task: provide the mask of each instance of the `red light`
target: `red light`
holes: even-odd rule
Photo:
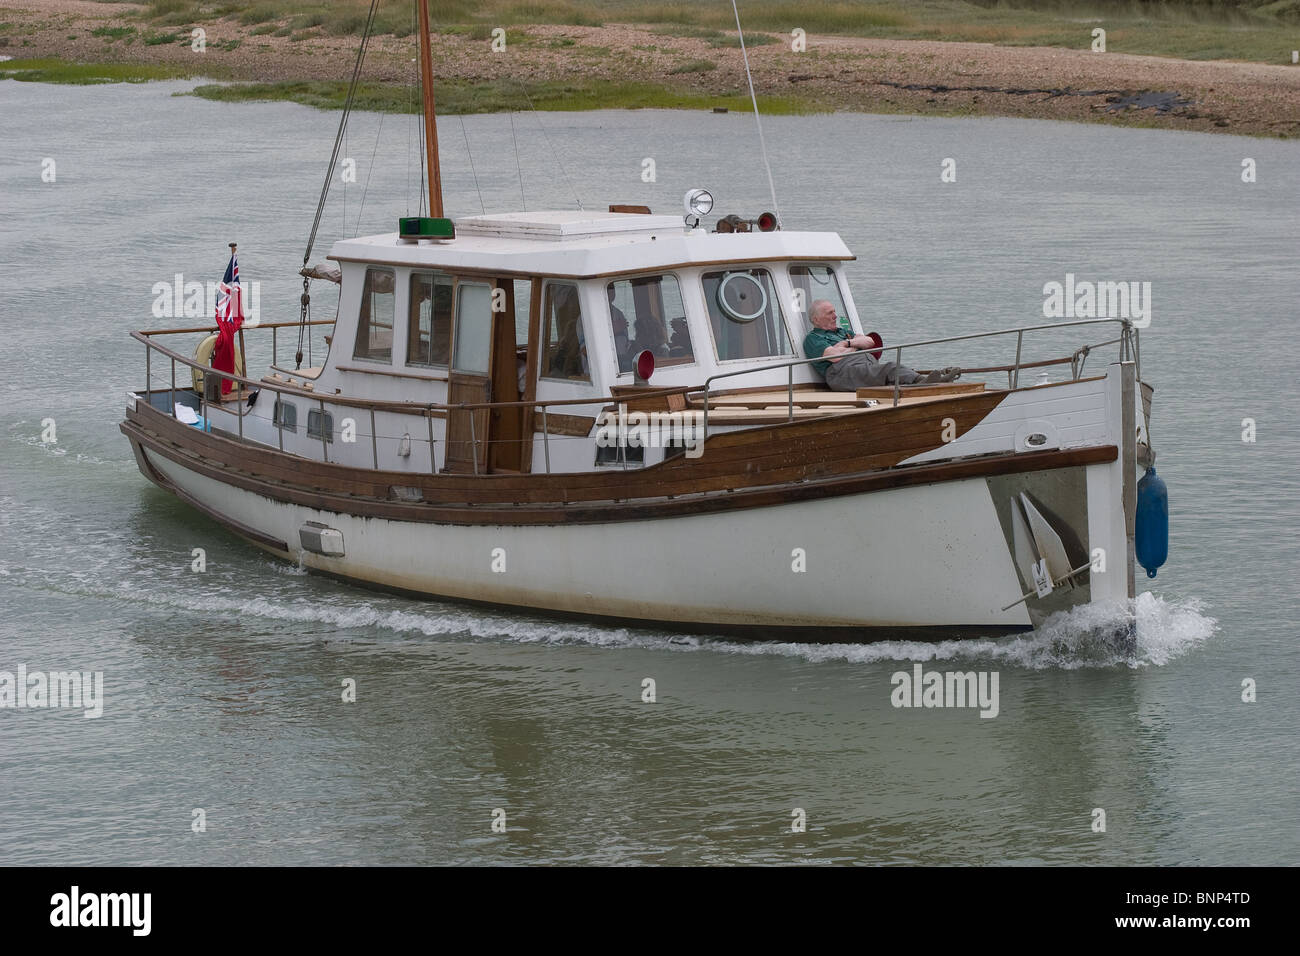
[[[767,232],[774,231],[777,227],[777,220],[775,214],[768,212],[764,212],[758,217],[757,224],[760,231]]]
[[[648,382],[655,370],[655,361],[654,354],[648,349],[639,352],[634,358],[635,377],[638,382]]]

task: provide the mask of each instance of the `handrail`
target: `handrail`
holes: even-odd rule
[[[680,386],[651,390],[620,396],[609,395],[570,399],[556,399],[545,401],[484,402],[451,404],[394,402],[350,397],[340,394],[328,395],[286,384],[271,384],[262,379],[254,379],[234,373],[227,373],[202,364],[162,345],[150,341],[140,332],[132,331],[132,337],[168,357],[207,374],[216,374],[222,378],[316,401],[324,397],[333,404],[401,413],[417,414],[422,411],[467,410],[471,409],[575,405],[587,405],[662,397],[675,394],[684,394],[694,390],[698,386]]]
[[[139,330],[140,334],[146,336],[195,333],[213,333],[220,331],[214,326],[208,326],[172,329]],[[296,327],[303,323],[295,322],[263,323],[242,326],[244,330],[268,329],[275,329],[289,327]],[[310,320],[304,324],[310,325],[335,325],[336,319],[323,319],[321,320]]]
[[[1129,335],[1137,336],[1130,319],[1116,318],[1099,318],[1012,328],[904,343],[888,347],[894,352],[896,364],[900,366],[903,349],[1012,334],[1017,334],[1016,363],[1008,372],[1015,377],[1011,389],[1017,388],[1019,370],[1027,366],[1019,361],[1024,333],[1114,322],[1121,326],[1121,337],[1106,344],[1121,343],[1121,356],[1125,355],[1130,348]],[[771,363],[760,367],[740,369],[715,373],[707,378],[702,386],[691,391],[704,393],[704,438],[708,436],[709,389],[714,380],[778,369],[790,369],[791,381],[793,367],[827,360],[822,355],[788,362]],[[896,376],[893,403],[896,408],[900,397],[898,380]],[[792,382],[789,390],[790,416],[793,417],[793,388]]]

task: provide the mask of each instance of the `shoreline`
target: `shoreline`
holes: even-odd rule
[[[808,35],[806,51],[794,52],[788,36],[756,30],[745,34],[760,109],[767,113],[855,112],[931,116],[1004,116],[1284,138],[1300,136],[1300,66],[1221,60],[1193,60],[1054,47],[998,46],[986,43]],[[62,0],[32,0],[26,10],[0,7],[0,56],[0,77],[74,83],[210,77],[194,94],[222,100],[290,100],[325,109],[341,106],[357,48],[356,36],[279,35],[231,16],[205,25],[204,50],[194,51],[189,33],[149,25],[139,5]],[[505,27],[505,51],[494,52],[487,30],[444,31],[434,36],[440,114],[538,109],[750,107],[736,36],[670,36],[662,26],[611,24],[593,26],[547,24]],[[409,112],[413,36],[373,35],[356,108]]]

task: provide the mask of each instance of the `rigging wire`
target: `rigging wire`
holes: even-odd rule
[[[348,180],[345,176],[341,176],[341,187],[342,193],[341,206],[340,237],[346,237],[347,233],[347,213],[346,209]],[[344,135],[342,153],[345,164],[350,157],[347,133],[345,128]]]
[[[354,237],[359,235],[361,220],[371,175],[373,171],[384,120],[384,114],[381,110],[371,161],[367,171],[367,177],[364,185],[356,222],[353,232]]]
[[[463,114],[458,114],[458,116],[467,151],[467,155],[477,194],[479,199],[482,212],[485,214],[486,210],[478,179],[472,159],[472,155],[465,125]]]
[[[530,109],[536,117],[540,129],[549,147],[568,188],[573,192],[575,200],[580,211],[584,208],[580,197],[568,177],[567,172],[541,120],[541,113],[534,106],[523,83],[516,78],[518,84]]]
[[[324,181],[316,213],[310,233],[304,258],[304,267],[309,263],[311,253],[319,228],[328,194],[344,138],[348,119],[354,100],[362,69],[377,6],[379,0],[372,0],[349,86],[348,92]]]
[[[780,226],[781,218],[777,201],[775,188],[769,161],[748,59],[741,26],[736,0],[732,0],[738,32],[740,46],[753,107],[760,145],[761,153],[769,184],[773,207],[773,212],[776,217],[778,229]]]
[[[347,95],[318,204],[304,255],[303,269],[308,267],[312,250],[318,233],[334,172],[337,166],[339,153],[344,141],[348,118],[354,102],[379,0],[372,0],[369,9]],[[300,301],[300,317],[295,368],[300,368],[303,356],[303,341],[308,325],[310,309],[309,277],[303,276],[303,290]],[[308,335],[307,349],[311,348],[310,336]]]
[[[418,140],[421,160],[419,164],[420,172],[420,187],[417,214],[423,215],[423,211],[427,208],[425,187],[426,181],[427,157],[423,152],[425,142],[426,144],[425,120],[422,101],[422,108],[419,114],[417,123],[419,133]]]
[[[516,136],[515,127],[513,119],[513,111],[508,112],[514,146],[514,150],[516,158],[521,194],[521,206],[523,211],[526,211],[526,201],[524,195],[524,186]]]

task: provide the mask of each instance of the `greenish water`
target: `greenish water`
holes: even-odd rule
[[[234,105],[170,96],[185,83],[75,88],[0,81],[5,143],[0,171],[0,332],[0,669],[103,671],[105,701],[99,720],[68,710],[0,709],[0,830],[24,836],[4,843],[0,863],[221,863],[744,862],[1286,864],[1297,859],[1296,585],[1300,443],[1294,412],[1300,147],[1284,142],[1004,120],[921,120],[856,115],[770,118],[765,122],[786,226],[838,230],[860,258],[852,267],[856,302],[889,342],[1041,321],[1042,285],[1066,275],[1153,282],[1154,319],[1142,338],[1144,376],[1156,384],[1152,432],[1172,501],[1171,560],[1154,581],[1140,580],[1138,653],[1122,660],[1090,641],[1087,612],[1053,621],[1039,633],[966,644],[758,645],[576,624],[379,595],[300,573],[235,540],[143,480],[117,427],[144,360],[128,329],[176,323],[150,315],[156,281],[220,279],[228,241],[238,241],[244,281],[261,280],[263,320],[295,318],[302,253],[334,119],[290,104]],[[600,112],[515,116],[527,208],[642,202],[672,212],[689,186],[711,187],[720,211],[754,214],[770,205],[750,119],[729,114]],[[391,229],[419,178],[405,118],[385,117],[372,173],[378,116],[357,115],[343,155],[357,158],[358,181],[334,192],[315,260],[338,235]],[[522,196],[507,116],[475,116],[442,124],[447,205],[456,214],[518,207]],[[929,669],[997,671],[1000,711],[893,708],[891,676],[919,660]],[[957,159],[958,183],[940,184],[940,162]],[[1242,158],[1257,160],[1258,183],[1240,182]],[[658,183],[641,181],[644,158],[656,158]],[[1258,702],[1240,701],[1245,678],[1257,681]],[[58,443],[41,442],[44,419],[55,419]],[[1092,832],[1093,808],[1106,809],[1107,832]],[[1257,442],[1240,441],[1245,417],[1257,422]],[[807,813],[807,832],[790,832],[795,808]],[[643,679],[654,679],[658,700],[641,702]],[[190,570],[196,547],[206,549],[207,571]],[[191,832],[194,809],[206,811],[206,833]],[[42,182],[43,159],[56,160],[56,182]],[[341,701],[345,679],[356,681],[356,703]],[[492,832],[495,809],[505,811],[506,833]]]

